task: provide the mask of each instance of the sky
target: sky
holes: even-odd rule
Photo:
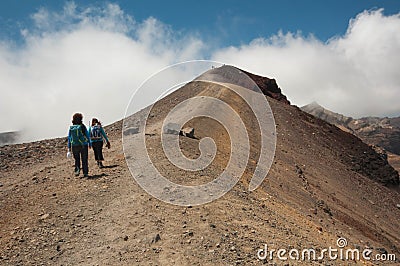
[[[169,65],[189,60],[212,60],[233,65],[257,74],[276,79],[283,92],[293,104],[300,106],[316,101],[330,110],[354,117],[371,116],[400,116],[400,1],[342,0],[304,1],[151,1],[23,1],[1,0],[0,8],[0,132],[22,130],[27,141],[65,135],[73,113],[77,111],[84,113],[86,124],[91,117],[97,116],[106,124],[122,119],[130,98],[134,92],[147,78]]]

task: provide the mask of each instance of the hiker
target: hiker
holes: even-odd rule
[[[100,121],[96,118],[92,119],[91,127],[89,128],[89,132],[94,153],[95,157],[95,159],[99,168],[103,168],[104,167],[102,162],[104,159],[102,151],[104,142],[105,139],[106,143],[106,147],[110,150],[110,143],[106,134],[102,126]]]
[[[70,126],[68,136],[68,150],[70,153],[72,148],[72,152],[75,162],[75,176],[79,176],[81,167],[81,159],[82,161],[82,166],[84,177],[88,177],[88,147],[91,148],[90,136],[85,125],[84,125],[82,121],[84,116],[80,113],[74,113],[72,121],[73,126]]]

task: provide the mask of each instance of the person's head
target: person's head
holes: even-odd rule
[[[101,126],[101,125],[100,121],[96,118],[92,118],[92,126],[96,125],[97,124]]]
[[[83,115],[80,113],[75,113],[73,116],[72,120],[72,124],[74,125],[78,125],[82,124],[83,119]]]

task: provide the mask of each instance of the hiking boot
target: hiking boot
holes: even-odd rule
[[[80,172],[80,168],[76,167],[78,168],[75,168],[75,172],[74,170],[75,176],[79,176]]]
[[[104,168],[104,167],[101,161],[99,161],[98,164],[99,168]]]
[[[88,174],[84,174],[84,177],[89,177],[89,175]]]

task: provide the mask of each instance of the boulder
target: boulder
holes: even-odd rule
[[[125,129],[123,133],[125,136],[129,135],[138,134],[139,132],[139,127],[130,127],[126,129]]]
[[[190,138],[194,138],[194,128],[188,127],[186,127],[182,129],[179,134],[183,136],[189,137]]]
[[[164,126],[163,131],[166,134],[179,135],[180,133],[180,128],[179,124],[173,123],[168,123],[168,124]]]

